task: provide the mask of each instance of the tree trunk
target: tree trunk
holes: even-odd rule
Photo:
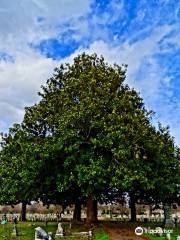
[[[75,207],[73,215],[73,221],[76,222],[80,222],[81,220],[81,202],[77,200],[75,203]]]
[[[130,205],[131,213],[131,217],[130,221],[132,222],[136,222],[137,218],[136,220],[136,203],[135,194],[132,192],[130,195]]]
[[[22,202],[21,216],[21,219],[22,221],[26,221],[26,202]]]
[[[87,216],[86,221],[88,224],[92,223],[96,223],[98,222],[97,215],[97,201],[92,199],[93,198],[89,198],[87,201]]]

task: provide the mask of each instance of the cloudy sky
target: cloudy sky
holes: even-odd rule
[[[102,54],[108,62],[113,63],[115,62],[119,64],[124,63],[128,63],[127,83],[138,91],[144,99],[147,108],[156,111],[154,122],[160,121],[165,125],[169,125],[177,144],[180,145],[180,36],[180,1],[173,0],[98,0],[14,0],[14,1],[0,0],[0,132],[6,132],[13,123],[22,121],[25,106],[29,106],[38,101],[38,97],[37,93],[40,88],[53,73],[53,69],[63,61],[72,61],[73,57],[80,52],[84,52]]]

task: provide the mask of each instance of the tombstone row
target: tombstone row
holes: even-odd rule
[[[26,217],[27,221],[37,222],[38,221],[46,222],[46,221],[50,222],[51,221],[57,221],[61,220],[60,216],[54,213],[50,214],[45,214],[31,213],[33,214],[27,213]],[[148,217],[144,215],[145,216],[137,216],[137,221],[140,222],[162,222],[164,221],[164,217],[160,216],[152,216]],[[16,216],[16,220],[19,221],[21,220],[20,214],[11,214],[7,213],[9,214],[0,214],[0,218],[1,220],[4,219],[4,215],[6,215],[6,218],[8,222],[13,222],[14,220],[14,216]],[[130,220],[130,217],[125,215],[115,215],[117,216],[113,216],[112,220],[115,219],[113,220],[119,221],[126,222]],[[171,218],[178,224],[180,224],[180,216],[176,216],[178,217]],[[64,219],[66,219],[70,220],[72,218],[68,215],[63,215],[62,213],[61,217]],[[106,217],[108,217],[107,215]]]
[[[35,240],[51,240],[52,238],[52,234],[51,232],[47,233],[45,230],[40,227],[36,227],[38,228],[35,228]],[[85,238],[84,237],[88,238],[88,239],[92,237],[92,231],[87,231],[89,232],[76,232],[72,233],[72,236],[81,237]],[[56,231],[55,238],[59,238],[60,236],[60,238],[64,237],[64,230],[61,223],[58,223],[58,227]]]

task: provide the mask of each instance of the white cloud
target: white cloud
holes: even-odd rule
[[[28,50],[28,55],[24,52],[17,54],[15,62],[10,62],[0,61],[0,115],[1,118],[0,123],[0,129],[6,129],[14,123],[22,120],[24,112],[24,107],[29,106],[35,103],[38,99],[37,93],[40,89],[40,86],[50,77],[52,73],[54,68],[58,65],[58,62],[51,59],[43,57],[36,53],[29,49]]]
[[[115,47],[112,47],[107,43],[101,40],[100,41],[96,41],[89,46],[88,49],[80,49],[67,58],[67,60],[72,60],[77,53],[85,51],[89,53],[95,52],[99,55],[103,55],[109,63],[125,63],[129,65],[128,70],[127,79],[130,84],[135,87],[141,90],[143,84],[147,84],[146,78],[144,83],[142,78],[139,85],[138,81],[134,81],[137,75],[137,73],[142,65],[145,58],[148,57],[149,62],[154,68],[159,66],[153,62],[156,61],[150,56],[152,56],[160,51],[158,46],[158,42],[171,31],[173,30],[173,26],[165,25],[164,26],[156,28],[151,35],[144,39],[138,41],[131,44],[130,45],[128,41]],[[157,82],[153,88],[155,92],[158,82]],[[153,75],[156,71],[158,73],[157,69],[150,73]],[[151,91],[153,89],[148,89]]]
[[[73,0],[31,0],[27,1],[21,0],[11,1],[1,0],[0,5],[0,52],[7,53],[12,57],[13,61],[9,62],[2,59],[0,61],[0,130],[6,130],[15,122],[19,122],[22,120],[24,111],[24,106],[32,105],[38,98],[37,93],[40,89],[40,85],[45,83],[48,77],[52,74],[53,70],[58,64],[58,62],[46,57],[42,56],[29,47],[28,43],[36,43],[42,40],[57,37],[61,32],[63,24],[67,22],[76,21],[81,16],[85,15],[90,9],[91,0],[76,0],[75,5]]]
[[[1,31],[0,38],[0,50],[13,52],[18,49],[25,45],[29,42],[36,42],[58,36],[58,35],[61,30],[61,25],[68,21],[77,19],[79,17],[85,15],[89,11],[91,2],[90,0],[76,0],[75,5],[73,0],[31,0],[27,1],[21,0],[11,1],[11,3],[5,0],[1,0],[0,7],[0,27]]]
[[[174,79],[170,76],[167,76],[167,69],[161,66],[157,60],[156,55],[161,52],[159,42],[173,30],[177,27],[176,26],[170,25],[163,25],[165,26],[158,27],[146,38],[138,41],[131,44],[130,45],[128,41],[122,44],[115,47],[110,46],[109,44],[101,40],[100,41],[96,41],[90,45],[88,49],[79,49],[69,57],[64,60],[72,62],[73,58],[79,53],[85,51],[88,53],[92,53],[96,52],[99,56],[102,54],[109,63],[119,63],[117,64],[127,63],[128,65],[127,82],[138,91],[140,91],[141,95],[145,99],[145,103],[148,108],[157,111],[157,120],[161,122],[166,125],[170,125],[171,128],[176,140],[176,143],[180,145],[180,139],[179,134],[180,128],[177,127],[179,122],[179,117],[178,111],[174,109],[174,104],[170,102],[173,96],[173,92],[171,88],[171,83]],[[168,37],[164,42],[167,41],[168,43]],[[174,41],[174,43],[176,39],[176,35]],[[170,40],[173,41],[173,38]]]
[[[95,34],[96,39],[101,39],[90,44],[87,49],[79,49],[70,56],[62,60],[72,62],[77,53],[85,51],[89,53],[95,52],[103,55],[108,62],[113,63],[128,63],[128,67],[127,80],[130,85],[140,91],[148,106],[158,112],[159,120],[166,124],[170,124],[177,141],[180,145],[180,130],[177,126],[180,117],[174,109],[174,103],[170,103],[174,95],[170,85],[173,81],[172,76],[167,75],[166,69],[157,60],[156,54],[161,52],[165,53],[169,51],[168,44],[173,44],[177,48],[179,47],[178,34],[168,36],[173,30],[177,30],[179,26],[171,25],[166,25],[156,26],[149,36],[151,26],[144,26],[141,31],[136,31],[126,39],[126,42],[118,43],[122,37],[117,33],[114,39],[116,46],[109,41],[109,31],[106,25],[110,22],[122,21],[122,25],[125,24],[125,1],[110,1],[109,9],[98,16],[92,13],[91,23],[94,29],[90,29],[89,21],[85,18],[79,20],[79,16],[85,16],[90,10],[91,0],[59,0],[31,0],[27,1],[21,0],[12,1],[11,3],[5,0],[1,0],[0,7],[0,52],[4,52],[11,55],[15,62],[0,61],[0,131],[6,129],[14,123],[22,120],[24,106],[32,105],[38,98],[37,93],[40,89],[40,85],[45,83],[48,77],[52,74],[54,67],[58,66],[59,62],[41,55],[29,47],[27,43],[37,43],[42,40],[53,38],[61,39],[61,33],[65,31],[64,23],[69,23],[73,29],[78,30],[73,37],[77,39],[82,39],[83,35],[90,39],[90,34]],[[144,11],[141,8],[136,18],[142,22],[146,15]],[[148,36],[139,40],[133,41],[133,39],[140,39],[141,35]],[[99,24],[104,26],[102,29]]]

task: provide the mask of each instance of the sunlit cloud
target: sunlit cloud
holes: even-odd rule
[[[156,112],[155,121],[160,121],[165,125],[170,125],[171,132],[175,137],[176,143],[180,144],[180,129],[179,125],[180,111],[180,92],[178,80],[180,75],[178,70],[180,66],[180,37],[179,33],[180,23],[180,3],[174,0],[170,1],[160,0],[148,2],[143,0],[139,1],[127,0],[129,1],[117,0],[101,1],[77,0],[75,4],[72,0],[63,1],[53,0],[50,5],[49,0],[32,0],[28,1],[18,0],[10,4],[6,1],[2,1],[0,5],[0,104],[0,131],[7,131],[10,126],[15,122],[19,122],[22,120],[25,106],[33,104],[39,100],[37,93],[40,88],[53,73],[53,69],[62,62],[67,61],[72,62],[74,56],[81,52],[102,54],[109,63],[128,63],[127,83],[138,91],[143,98],[148,109],[152,109]]]

